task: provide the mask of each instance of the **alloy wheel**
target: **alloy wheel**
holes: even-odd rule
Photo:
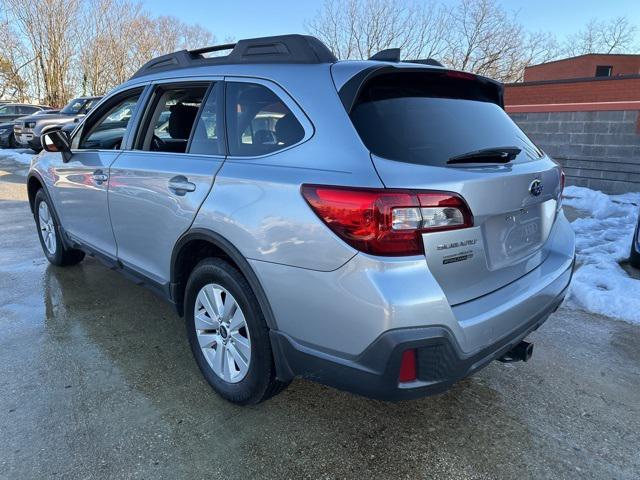
[[[194,321],[197,339],[202,352],[209,365],[219,378],[230,383],[237,383],[247,376],[251,359],[251,340],[244,315],[238,303],[231,293],[223,287],[217,284],[207,284],[201,288],[196,298],[194,312]]]
[[[49,254],[55,255],[57,246],[54,221],[46,202],[42,201],[39,205],[38,210],[40,233],[42,239]]]

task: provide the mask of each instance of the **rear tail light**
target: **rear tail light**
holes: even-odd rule
[[[400,368],[399,373],[399,382],[404,383],[414,381],[417,379],[416,352],[415,348],[409,350],[405,350],[402,355]]]
[[[375,255],[395,256],[416,255],[424,253],[421,234],[430,232],[465,228],[473,226],[473,218],[467,205],[461,197],[456,194],[448,192],[353,188],[313,185],[302,185],[301,193],[314,211],[329,228],[348,244],[361,251]]]

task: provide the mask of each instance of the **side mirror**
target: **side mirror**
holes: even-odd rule
[[[66,133],[60,130],[55,130],[46,133],[42,136],[41,143],[44,150],[48,152],[58,152],[62,153],[64,163],[68,162],[71,157],[71,149],[69,139]]]
[[[75,117],[73,120],[73,123],[79,123],[80,119],[79,117]]]

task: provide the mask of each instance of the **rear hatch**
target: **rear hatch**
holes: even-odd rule
[[[342,98],[359,135],[371,152],[372,161],[382,181],[387,188],[445,191],[459,193],[467,203],[473,216],[473,226],[469,228],[427,233],[422,235],[427,263],[452,305],[465,302],[496,290],[516,280],[540,265],[549,253],[545,245],[556,218],[562,186],[561,169],[532,143],[502,109],[502,85],[481,77],[439,69],[391,69],[387,67],[359,82],[359,88],[347,84],[353,94],[352,99]]]

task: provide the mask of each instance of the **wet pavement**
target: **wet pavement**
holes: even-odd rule
[[[561,307],[531,339],[536,343],[533,359],[528,364],[493,364],[441,396],[394,404],[368,400],[305,381],[297,381],[277,397],[259,406],[238,408],[218,398],[201,377],[188,348],[182,320],[163,301],[92,259],[66,269],[49,266],[41,252],[24,190],[24,167],[2,159],[0,152],[0,478],[21,479],[44,478],[86,479],[101,478],[526,478],[639,478],[640,470],[640,327]]]

